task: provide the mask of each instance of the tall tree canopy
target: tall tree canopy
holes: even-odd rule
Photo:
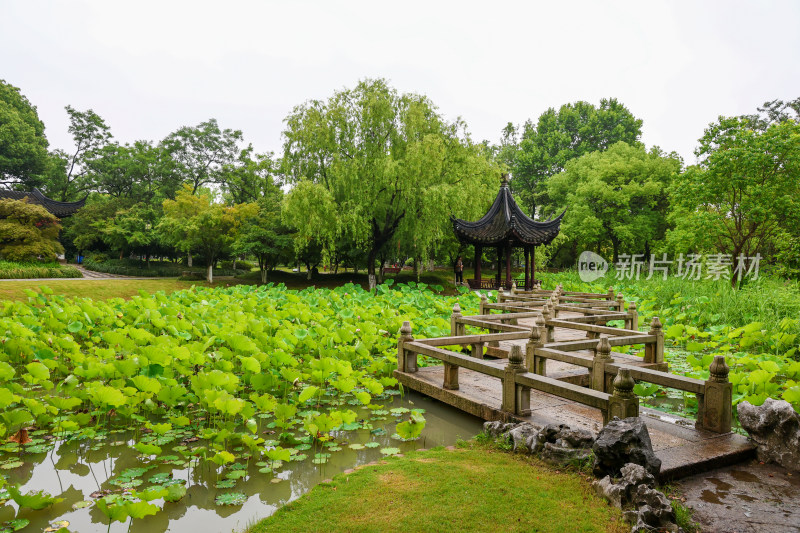
[[[605,151],[596,151],[566,163],[565,171],[547,180],[547,191],[553,203],[570,208],[562,226],[561,235],[572,240],[574,256],[578,246],[601,251],[604,246],[610,245],[615,263],[622,249],[647,254],[650,243],[663,236],[666,229],[668,187],[680,169],[682,163],[676,155],[665,156],[656,147],[647,153],[642,145],[632,146],[620,141]]]
[[[696,153],[700,164],[691,167],[677,179],[672,195],[673,208],[672,219],[676,226],[668,237],[678,249],[714,250],[730,255],[736,269],[739,256],[750,257],[763,251],[765,245],[779,240],[790,245],[800,239],[800,132],[799,99],[785,105],[781,102],[768,102],[760,115],[720,118],[706,129]],[[734,284],[738,276],[731,276]]]
[[[175,161],[178,171],[182,177],[184,182],[191,184],[193,194],[200,188],[212,183],[222,183],[225,168],[234,166],[240,154],[238,145],[242,140],[242,132],[238,130],[221,129],[215,119],[211,119],[194,127],[182,127],[165,138],[162,144]]]
[[[375,275],[375,262],[380,250],[399,235],[414,243],[417,256],[426,254],[444,233],[450,213],[468,218],[487,206],[495,192],[499,171],[480,149],[471,143],[461,123],[449,124],[439,116],[434,105],[423,95],[399,94],[382,79],[366,79],[353,88],[337,92],[327,101],[311,101],[295,108],[285,121],[283,171],[293,188],[286,201],[287,217],[299,228],[298,243],[309,242],[316,237],[332,247],[338,235],[344,235],[368,252],[367,267],[370,274]]]
[[[17,184],[26,189],[40,185],[41,175],[46,171],[49,164],[48,142],[44,134],[44,125],[39,118],[36,109],[17,88],[0,79],[0,184],[9,187]]]
[[[563,171],[567,162],[592,152],[604,150],[621,141],[631,145],[637,144],[641,136],[642,119],[638,119],[621,103],[613,98],[601,100],[599,107],[583,101],[563,105],[559,110],[551,108],[544,112],[535,124],[529,120],[524,124],[521,134],[510,123],[504,130],[500,156],[510,168],[514,177],[512,187],[532,214],[541,200],[537,197],[546,192],[542,184],[547,178]]]

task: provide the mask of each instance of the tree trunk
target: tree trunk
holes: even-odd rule
[[[236,269],[237,257],[234,256],[232,263],[232,268],[235,272]]]
[[[261,278],[262,284],[266,284],[267,282],[268,272],[266,268],[262,268],[261,271]]]
[[[193,265],[192,256],[191,252],[187,252],[187,266],[191,268]]]
[[[209,284],[213,282],[213,261],[210,261],[207,267],[207,274],[206,278]]]

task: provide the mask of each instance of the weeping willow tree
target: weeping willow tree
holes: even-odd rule
[[[330,250],[339,238],[344,237],[367,253],[367,271],[374,280],[376,260],[387,245],[398,242],[416,257],[426,257],[450,231],[448,219],[451,214],[464,218],[476,216],[488,206],[495,192],[499,171],[484,147],[471,143],[463,122],[448,123],[439,115],[435,106],[424,95],[400,94],[381,79],[366,79],[353,88],[337,92],[326,101],[310,101],[295,108],[287,118],[284,139],[283,173],[292,187],[284,206],[284,219],[298,229],[298,244],[315,239],[323,243]]]

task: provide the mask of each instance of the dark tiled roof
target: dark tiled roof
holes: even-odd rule
[[[476,245],[497,246],[510,240],[513,246],[549,244],[558,234],[560,230],[560,224],[566,210],[554,219],[543,222],[537,222],[523,213],[514,200],[508,187],[508,183],[504,180],[496,199],[487,213],[479,220],[475,222],[469,222],[450,216],[457,237],[463,243]]]
[[[34,188],[32,192],[5,190],[0,190],[0,199],[7,199],[20,200],[27,198],[30,203],[41,205],[52,214],[60,218],[64,218],[73,214],[85,204],[86,198],[76,202],[61,202],[53,200],[47,197],[38,189]]]

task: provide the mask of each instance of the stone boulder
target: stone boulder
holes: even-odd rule
[[[484,432],[490,436],[496,438],[508,433],[511,429],[515,428],[518,424],[509,423],[505,423],[501,421],[490,421],[484,423],[483,428]]]
[[[762,406],[755,406],[746,401],[741,402],[737,406],[739,421],[743,429],[747,431],[752,439],[757,445],[757,453],[760,460],[766,462],[774,462],[790,470],[800,471],[800,416],[787,401],[767,398]]]
[[[563,464],[575,461],[581,461],[587,459],[591,454],[590,448],[572,448],[562,446],[548,442],[545,442],[540,456],[543,461],[553,464]]]
[[[600,477],[607,475],[614,477],[619,476],[622,467],[628,463],[638,464],[653,476],[657,476],[660,470],[661,462],[654,454],[647,427],[639,417],[626,418],[621,420],[616,417],[601,430],[592,447],[595,456],[593,470],[595,476]]]
[[[518,425],[509,431],[509,435],[513,446],[513,451],[519,451],[529,453],[528,443],[531,439],[535,439],[539,432],[536,427],[529,423],[523,423]]]
[[[628,509],[624,514],[626,520],[632,524],[632,533],[640,531],[666,531],[675,532],[679,530],[676,524],[674,511],[668,499],[664,494],[655,489],[655,478],[640,465],[629,463],[620,468],[621,478],[616,484],[610,476],[606,476],[602,479],[594,482],[593,487],[598,495],[602,496],[612,504],[622,509]]]

